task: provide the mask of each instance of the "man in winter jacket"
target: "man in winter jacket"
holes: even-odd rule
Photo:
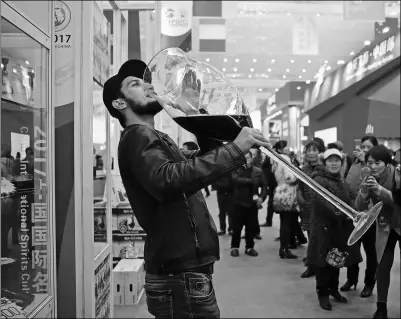
[[[267,196],[267,183],[261,169],[252,165],[252,152],[247,153],[247,164],[246,168],[241,168],[232,173],[234,207],[232,211],[233,231],[231,245],[231,256],[235,257],[239,256],[239,249],[242,229],[245,225],[245,240],[246,244],[245,249],[245,254],[255,257],[259,255],[254,248],[254,239],[257,234],[258,226],[257,214]]]
[[[147,234],[144,257],[146,266],[145,289],[149,313],[156,317],[173,318],[219,318],[220,314],[215,295],[212,281],[213,265],[219,258],[219,242],[215,225],[202,195],[201,190],[225,174],[238,168],[245,164],[245,155],[253,145],[268,145],[267,141],[257,129],[243,128],[235,140],[217,148],[212,148],[212,142],[197,136],[201,151],[188,152],[184,155],[170,137],[154,128],[154,116],[163,109],[157,101],[153,86],[149,83],[151,79],[145,63],[139,60],[130,60],[123,64],[117,74],[105,82],[103,94],[103,101],[111,115],[119,120],[124,129],[118,147],[118,159],[121,176],[130,203],[139,223]],[[201,82],[197,80],[194,73],[189,72],[184,80],[182,94],[194,100],[199,99]]]

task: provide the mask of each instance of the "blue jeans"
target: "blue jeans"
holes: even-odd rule
[[[217,302],[212,282],[212,276],[207,274],[191,272],[185,272],[181,273],[168,275],[162,275],[146,274],[145,281],[145,288],[147,304],[149,313],[158,318],[220,318],[220,311]]]

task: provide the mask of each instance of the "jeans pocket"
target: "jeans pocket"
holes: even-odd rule
[[[205,300],[209,298],[213,294],[214,290],[211,277],[212,276],[200,273],[187,273],[187,283],[188,285],[187,290],[190,298],[197,300]]]
[[[146,297],[148,309],[149,313],[156,317],[173,318],[173,307],[172,290],[165,290],[150,288],[145,286]]]
[[[211,276],[209,275],[198,273],[187,273],[186,288],[188,294],[188,298],[193,319],[194,318],[220,318],[220,311],[217,302],[213,285]]]

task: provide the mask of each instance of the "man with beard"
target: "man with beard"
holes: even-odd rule
[[[219,242],[215,225],[204,200],[201,189],[246,163],[245,154],[254,146],[264,146],[269,144],[258,130],[244,127],[235,140],[212,150],[208,149],[212,141],[197,137],[201,151],[182,152],[169,136],[154,129],[154,116],[163,109],[157,102],[150,77],[143,82],[143,75],[147,69],[146,64],[139,60],[130,60],[123,64],[118,73],[105,82],[103,96],[104,103],[111,115],[119,120],[124,129],[118,146],[118,160],[122,179],[130,203],[139,223],[147,234],[145,249],[145,260],[146,268],[145,289],[149,313],[158,318],[219,318],[220,314],[212,283],[213,264],[219,259]],[[194,73],[190,72],[184,81],[182,95],[188,97],[192,102],[200,97],[200,83]]]

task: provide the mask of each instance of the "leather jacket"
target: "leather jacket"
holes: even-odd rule
[[[144,257],[147,272],[156,274],[180,272],[200,267],[219,260],[219,240],[217,234],[216,227],[207,207],[201,191],[205,187],[229,172],[245,164],[246,160],[242,151],[232,142],[202,155],[198,151],[186,152],[186,157],[179,149],[169,136],[147,125],[133,125],[128,127],[123,131],[118,148],[118,159],[121,176],[130,203],[139,223],[147,234]]]

